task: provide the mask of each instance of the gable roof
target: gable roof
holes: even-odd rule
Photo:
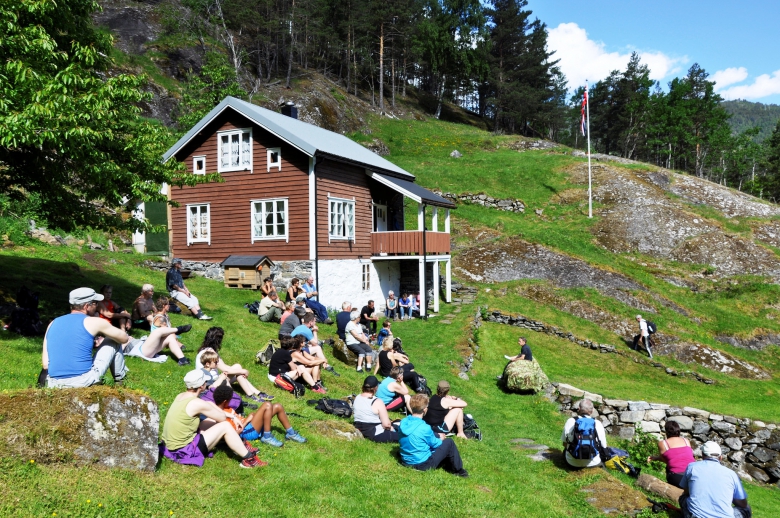
[[[370,169],[414,181],[414,176],[345,136],[252,104],[233,97],[229,96],[214,108],[168,150],[163,156],[165,162],[199,134],[202,129],[221,113],[228,109],[232,109],[266,130],[274,134],[310,157],[319,155],[358,164]]]

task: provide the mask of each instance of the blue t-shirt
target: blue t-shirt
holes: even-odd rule
[[[717,459],[705,459],[688,465],[680,485],[681,489],[687,489],[690,495],[687,504],[691,513],[698,518],[720,518],[726,516],[733,516],[732,500],[746,500],[747,496],[740,480],[735,472],[719,463]]]
[[[56,379],[63,379],[81,375],[87,372],[92,368],[93,362],[92,352],[94,348],[94,337],[85,329],[84,324],[87,315],[80,313],[73,313],[56,318],[53,322],[46,333],[47,349],[49,360],[49,376]]]
[[[304,291],[308,294],[313,292],[317,290],[315,285],[310,285],[307,283],[303,283],[302,287]],[[313,300],[317,301],[317,296],[313,296],[311,297],[307,297],[307,299]]]
[[[305,324],[301,324],[295,328],[291,334],[292,338],[298,335],[303,335],[306,339],[307,342],[313,339],[313,333],[309,327]]]

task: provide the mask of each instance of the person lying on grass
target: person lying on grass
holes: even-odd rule
[[[282,405],[277,403],[273,404],[268,402],[264,403],[253,413],[245,417],[240,416],[229,405],[233,395],[233,390],[226,382],[217,386],[214,391],[214,401],[217,406],[224,411],[233,427],[242,439],[252,441],[259,439],[263,443],[275,447],[282,447],[284,443],[275,438],[271,432],[272,419],[275,415],[286,431],[285,439],[305,444],[306,439],[293,429]]]
[[[248,379],[249,371],[238,364],[229,365],[223,361],[221,354],[217,364],[218,370],[227,375],[230,383],[237,383],[249,398],[262,403],[263,402],[273,400],[274,396],[269,395],[260,391],[252,385]],[[201,359],[202,353],[207,350],[211,350],[219,354],[224,336],[224,330],[220,327],[211,327],[207,331],[202,344],[196,357],[196,365],[198,369],[204,368]]]
[[[384,379],[379,386],[376,395],[386,406],[388,410],[396,410],[402,408],[405,404],[408,411],[412,411],[409,406],[410,396],[409,390],[403,380],[404,375],[402,367],[393,367],[390,372],[390,376]]]
[[[466,439],[467,437],[463,432],[464,408],[468,405],[465,401],[457,397],[449,395],[450,385],[446,380],[440,380],[437,386],[437,394],[429,399],[428,407],[424,419],[439,436],[442,439],[453,432],[456,432],[458,437]]]
[[[268,465],[257,457],[257,449],[241,438],[228,420],[226,412],[213,403],[200,399],[199,395],[206,389],[206,376],[202,369],[197,369],[187,373],[184,378],[186,391],[176,396],[169,409],[165,419],[161,436],[160,455],[180,464],[202,466],[206,457],[213,456],[212,450],[222,441],[241,459],[239,465],[244,468],[253,468]],[[205,419],[201,420],[201,414]]]
[[[355,397],[353,405],[355,427],[360,431],[363,437],[377,443],[398,442],[398,434],[393,428],[385,404],[375,396],[380,383],[375,376],[367,376],[364,381],[361,394]]]
[[[411,398],[410,403],[412,414],[401,421],[399,428],[399,439],[400,453],[403,464],[421,471],[442,467],[447,471],[462,477],[468,477],[468,472],[463,468],[463,464],[457,447],[451,438],[439,439],[428,424],[423,419],[428,407],[428,397],[424,394],[416,394]]]

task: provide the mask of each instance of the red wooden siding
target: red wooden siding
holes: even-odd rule
[[[175,157],[184,161],[188,170],[192,172],[192,157],[206,155],[206,173],[217,172],[217,131],[252,127],[253,171],[238,171],[222,173],[223,183],[214,183],[182,188],[172,188],[171,197],[181,205],[171,210],[173,256],[186,259],[219,262],[231,254],[268,255],[273,261],[303,259],[309,258],[308,205],[308,177],[309,157],[234,112],[219,117]],[[288,198],[288,243],[283,239],[252,241],[252,218],[250,199]],[[210,204],[211,243],[194,243],[187,246],[187,223],[186,204]],[[282,172],[273,167],[268,173],[266,151],[268,147],[281,148]]]

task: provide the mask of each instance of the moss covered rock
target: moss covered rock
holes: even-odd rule
[[[519,392],[523,393],[532,392],[536,393],[542,391],[549,383],[549,379],[534,358],[532,361],[524,361],[524,360],[508,363],[503,374],[502,380],[505,385],[506,389],[512,392]]]
[[[0,442],[0,457],[11,457],[43,463],[69,463],[77,465],[99,465],[152,472],[157,464],[159,423],[158,404],[149,397],[134,391],[101,386],[81,389],[67,389],[25,390],[0,394],[0,435],[4,440]]]

